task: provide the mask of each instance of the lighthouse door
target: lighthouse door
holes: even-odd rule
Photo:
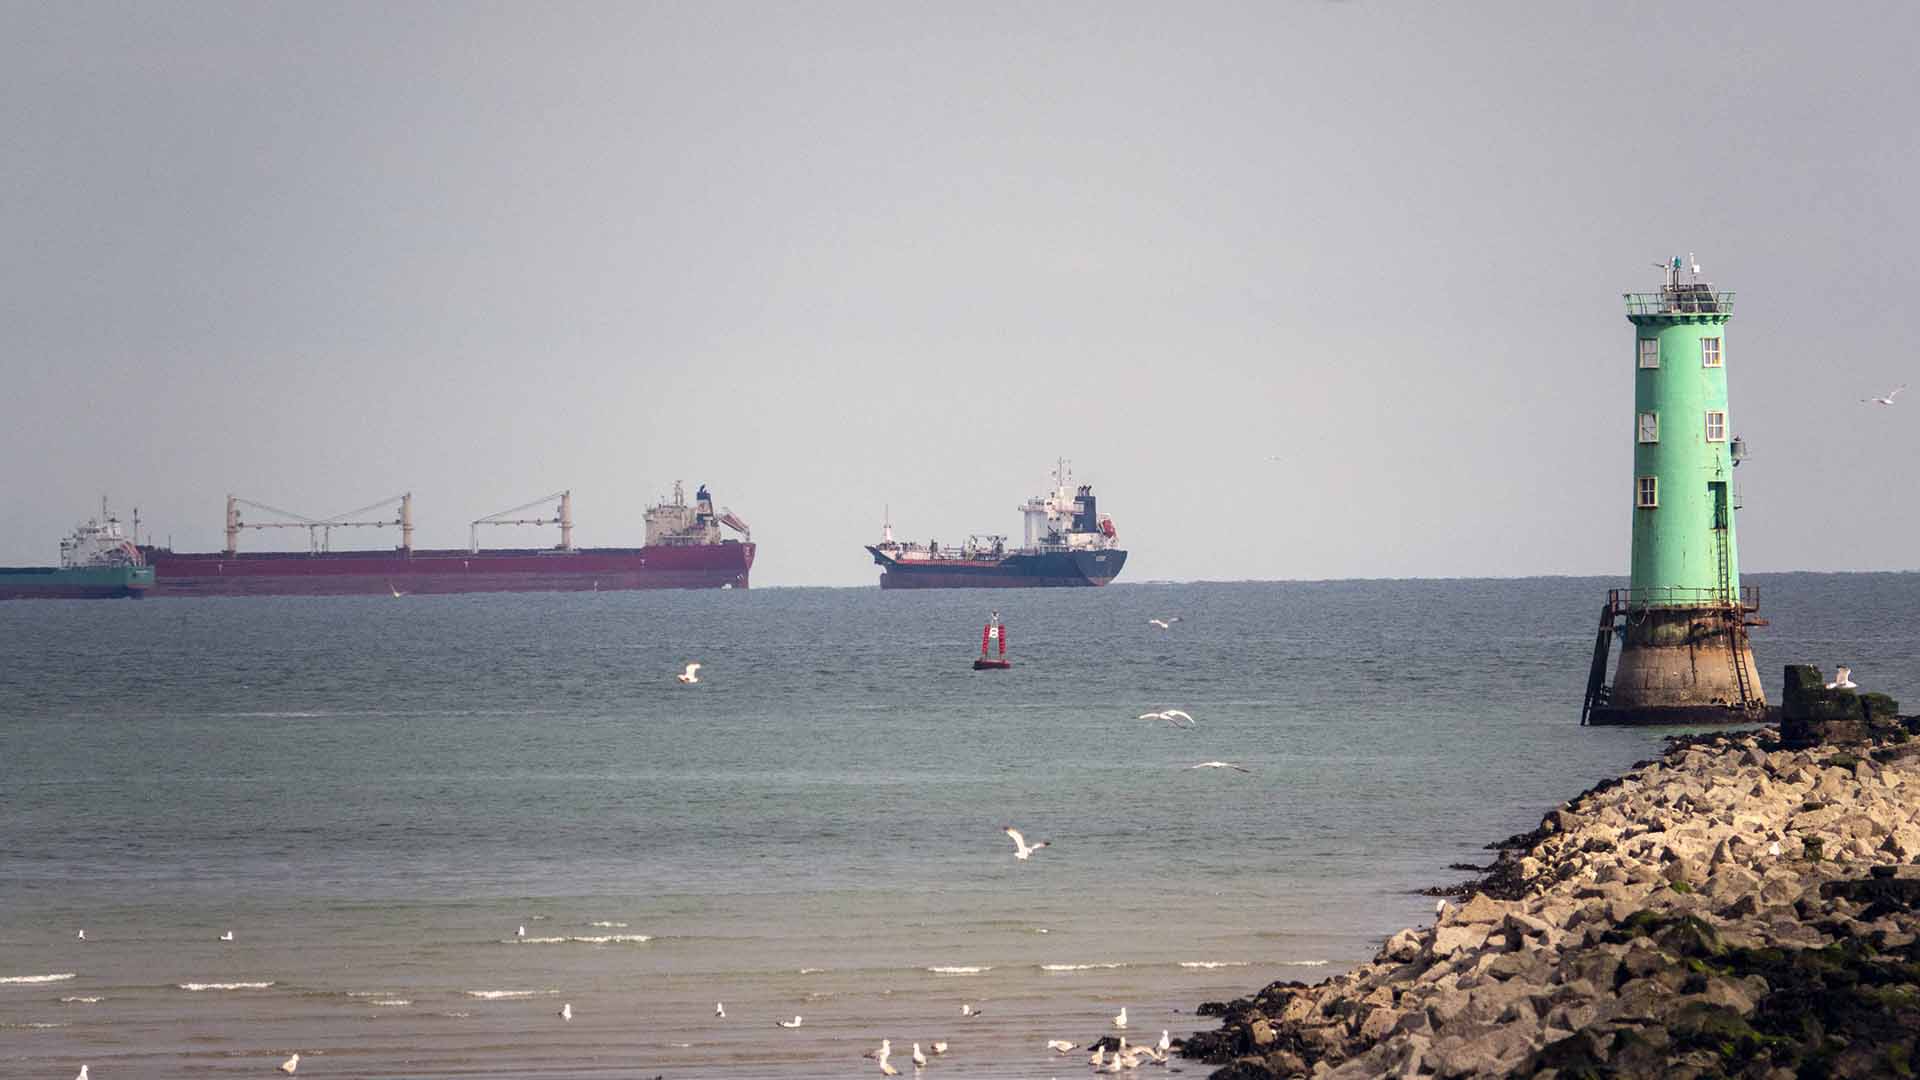
[[[1727,484],[1723,481],[1710,481],[1708,485],[1713,516],[1712,528],[1716,530],[1725,530],[1729,528],[1729,510]]]

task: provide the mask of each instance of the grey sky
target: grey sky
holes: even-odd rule
[[[1626,572],[1630,506],[1632,336],[1618,294],[1658,284],[1652,261],[1691,250],[1739,303],[1727,337],[1734,428],[1751,442],[1740,535],[1747,570],[1913,568],[1920,390],[1891,410],[1857,402],[1916,376],[1916,9],[1910,5],[1357,3],[1328,4],[52,5],[0,5],[0,450],[8,464],[0,563],[43,563],[103,491],[184,550],[217,547],[225,492],[325,515],[412,489],[424,547],[464,544],[468,519],[571,486],[583,545],[638,544],[643,507],[678,478],[705,483],[756,527],[756,584],[866,584],[884,503],[909,538],[1012,532],[1057,455],[1071,457],[1132,551],[1125,580]],[[490,542],[553,542],[502,530]]]

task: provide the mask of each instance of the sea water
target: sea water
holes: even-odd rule
[[[1052,1057],[1045,1040],[1101,1037],[1124,1005],[1138,1042],[1212,1026],[1192,1010],[1284,978],[1313,981],[1370,958],[1386,934],[1432,917],[1421,887],[1463,880],[1489,841],[1532,827],[1548,807],[1658,751],[1662,732],[1576,726],[1606,579],[1116,585],[1086,590],[884,592],[870,589],[8,603],[0,606],[0,1076],[186,1077],[259,1075],[299,1051],[301,1076],[839,1076],[876,1069],[859,1055],[890,1037],[902,1067],[911,1042],[950,1044],[935,1068],[958,1075],[1047,1077],[1084,1066]],[[1782,662],[1851,663],[1860,684],[1920,703],[1920,575],[1756,575],[1771,626],[1755,632],[1755,656],[1776,698]],[[991,608],[1009,623],[1011,671],[969,670]],[[1190,731],[1135,716],[1171,706],[1193,714]],[[1019,862],[1002,826],[1051,845]],[[691,661],[704,665],[694,686],[673,677]],[[1251,770],[1186,768],[1213,759]]]

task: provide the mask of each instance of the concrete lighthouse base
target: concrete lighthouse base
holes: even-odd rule
[[[1619,664],[1605,702],[1593,708],[1588,722],[1597,725],[1750,722],[1765,715],[1767,705],[1747,639],[1743,612],[1737,607],[1723,608],[1643,608],[1627,614]]]

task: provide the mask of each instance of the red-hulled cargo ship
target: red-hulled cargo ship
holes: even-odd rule
[[[677,483],[672,498],[646,511],[646,545],[638,548],[574,548],[570,493],[560,492],[555,517],[513,518],[539,502],[476,520],[469,549],[413,549],[410,494],[375,506],[399,504],[399,517],[390,520],[350,521],[345,518],[313,519],[272,511],[299,521],[252,523],[242,520],[242,506],[268,507],[229,496],[225,552],[183,553],[151,546],[140,549],[155,575],[151,596],[205,596],[413,594],[531,591],[597,591],[674,588],[747,588],[755,550],[746,523],[726,509],[716,510],[704,485],[689,505]],[[479,549],[478,528],[482,524],[559,525],[561,544],[545,549]],[[330,551],[324,538],[334,528],[371,525],[400,527],[402,546],[392,550]],[[312,544],[308,552],[239,552],[237,543],[242,529],[308,528]],[[741,534],[739,540],[724,534],[724,528]]]

